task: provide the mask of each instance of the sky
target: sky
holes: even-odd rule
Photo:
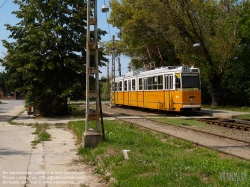
[[[4,57],[4,55],[7,51],[5,47],[3,47],[1,39],[2,40],[6,40],[10,42],[14,40],[8,38],[11,33],[10,31],[6,30],[6,28],[3,24],[9,24],[13,26],[17,24],[17,23],[21,20],[16,18],[14,14],[12,14],[13,11],[18,10],[18,6],[14,4],[12,0],[0,0],[0,58]],[[97,0],[98,18],[98,28],[104,30],[108,33],[104,36],[102,36],[102,38],[101,42],[111,41],[112,39],[112,35],[115,35],[116,39],[117,39],[116,33],[117,35],[118,31],[118,30],[111,25],[107,23],[107,19],[111,10],[107,13],[103,13],[101,10],[103,4],[104,4],[105,0]],[[130,61],[129,58],[125,57],[126,56],[121,56],[120,58],[122,75],[124,75],[127,71],[128,62]],[[106,77],[107,73],[107,68],[105,67],[100,67],[101,74],[99,74],[99,77],[103,77],[102,76]],[[117,63],[118,63],[116,58],[115,64],[116,68],[116,75],[118,75],[117,67],[118,67]],[[109,67],[111,68],[111,56],[106,57],[110,60],[110,64]],[[0,66],[0,72],[4,71],[4,67]],[[110,76],[111,74],[111,69],[110,70]]]

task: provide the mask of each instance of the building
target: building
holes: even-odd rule
[[[15,92],[6,92],[0,91],[0,99],[3,100],[16,100],[17,98],[17,93]]]

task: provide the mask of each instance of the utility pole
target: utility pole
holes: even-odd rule
[[[106,90],[106,98],[109,99],[110,99],[110,81],[109,68],[109,60],[107,63],[107,77]]]
[[[112,68],[111,83],[111,89],[110,96],[111,94],[110,99],[110,108],[115,107],[115,47],[114,43],[115,39],[115,37],[113,34],[112,45]]]
[[[109,60],[107,63],[107,79],[109,79]]]
[[[119,77],[121,77],[121,68],[120,57],[118,57],[118,67]]]
[[[97,21],[97,0],[88,0],[87,3],[87,25],[86,48],[86,109],[85,113],[86,117],[85,124],[85,131],[83,134],[83,138],[82,146],[85,147],[92,147],[96,146],[99,142],[103,140],[102,133],[101,135],[100,128],[100,118],[99,95],[99,87],[98,54],[98,35],[97,30],[98,32]],[[90,80],[90,76],[94,76],[95,78],[95,88],[94,90],[90,90],[90,85],[89,87]],[[90,103],[89,103],[91,98],[95,100],[95,105],[96,111],[92,112],[90,112]],[[94,62],[95,62],[94,66],[90,66],[90,51],[94,51]],[[94,27],[94,39],[91,39],[90,34],[90,26],[93,25]],[[90,129],[89,126],[89,122],[92,121],[96,121],[96,125],[94,129]]]

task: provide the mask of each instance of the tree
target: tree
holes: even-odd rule
[[[113,0],[111,4],[112,12],[109,21],[122,30],[121,36],[121,40],[128,44],[130,51],[136,51],[135,56],[144,55],[141,51],[136,49],[144,43],[160,43],[166,50],[165,54],[173,54],[171,59],[180,64],[186,64],[200,67],[204,81],[208,83],[212,100],[212,106],[217,106],[220,92],[222,78],[230,63],[235,56],[240,42],[239,29],[239,23],[242,12],[243,4],[236,1],[222,1],[210,0],[206,1],[194,0],[190,1],[184,0],[156,0],[152,1],[140,0],[136,1],[124,0],[120,2]],[[194,43],[199,43],[200,47],[196,48],[192,47]],[[167,56],[163,55],[163,60]]]
[[[6,72],[0,72],[0,91],[6,92],[11,90],[8,90],[7,85],[6,87],[6,82],[7,82],[9,78],[9,74]]]
[[[180,63],[179,59],[176,58],[174,47],[166,38],[166,30],[168,29],[168,25],[162,23],[162,15],[159,15],[160,2],[157,0],[145,1],[147,0],[139,0],[135,1],[127,0],[120,1],[116,0],[112,0],[110,4],[112,11],[108,20],[109,23],[121,30],[119,34],[120,40],[119,44],[115,45],[118,52],[131,57],[132,58],[131,65],[134,67],[139,67],[145,65],[147,65],[153,61],[158,68],[161,65],[179,65]],[[163,61],[161,60],[160,56],[162,57]]]
[[[12,33],[10,37],[16,40],[12,44],[4,40],[3,44],[8,51],[3,64],[10,73],[12,79],[8,82],[15,87],[17,91],[25,91],[27,98],[34,97],[34,101],[39,110],[42,115],[49,115],[54,113],[64,115],[67,111],[67,97],[72,97],[76,99],[83,98],[85,91],[85,83],[86,79],[85,70],[86,55],[85,50],[86,46],[86,23],[87,11],[86,1],[74,0],[43,0],[39,1],[33,0],[16,0],[13,2],[19,5],[19,11],[12,12],[21,20],[17,25],[13,26],[6,24],[7,28]],[[99,49],[99,65],[102,66],[107,59],[104,57],[103,48]],[[98,29],[99,38],[107,32]],[[92,55],[90,64],[94,63],[93,53],[91,56]],[[89,80],[94,81],[94,76]],[[95,33],[91,33],[92,39]]]
[[[110,80],[105,77],[101,77],[100,82],[100,86],[101,98],[104,99],[109,99],[110,97],[110,89],[109,91],[110,83],[109,85]]]
[[[240,42],[239,46],[238,46],[236,55],[234,59],[230,61],[229,66],[231,67],[226,70],[223,80],[222,89],[225,97],[221,97],[221,101],[226,105],[231,104],[239,106],[245,106],[250,105],[250,63],[249,59],[250,57],[249,51],[250,47],[250,32],[249,34],[250,26],[250,5],[249,1],[245,1],[242,10],[242,15],[239,22],[239,26]]]

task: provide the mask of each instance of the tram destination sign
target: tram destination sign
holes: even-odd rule
[[[198,76],[200,74],[196,73],[186,74],[187,73],[182,73],[182,76]]]

